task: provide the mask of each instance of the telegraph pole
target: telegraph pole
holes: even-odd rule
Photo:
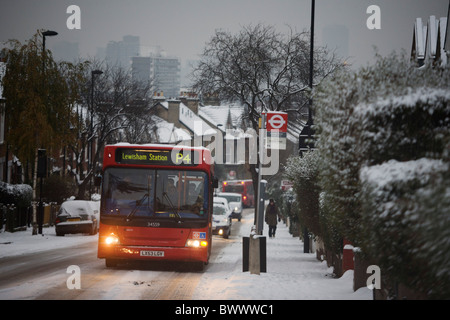
[[[310,54],[310,68],[309,79],[310,89],[314,88],[313,87],[313,71],[314,63],[313,59],[314,51],[314,34],[315,14],[315,0],[312,0],[311,17],[311,33]],[[312,105],[312,98],[310,101],[309,116],[309,120],[313,121],[312,120],[312,113],[311,109]]]
[[[309,85],[312,93],[313,85],[313,81],[314,59],[313,61],[314,55],[314,36],[315,14],[315,0],[312,0],[311,15],[311,29],[310,52],[310,64],[309,81]],[[312,133],[313,135],[312,128],[313,124],[312,105],[313,101],[310,97],[308,112],[308,119],[307,124],[308,130],[307,134],[308,134],[309,145],[313,144],[312,143]],[[304,248],[304,253],[309,253],[310,242],[309,239],[309,233],[306,227],[303,228]]]

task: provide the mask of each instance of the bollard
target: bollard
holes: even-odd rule
[[[250,237],[243,237],[243,272],[250,271],[251,274],[256,274],[258,275],[262,272],[267,272],[266,246],[266,237],[256,236],[258,235],[253,235]]]
[[[243,237],[243,254],[242,258],[243,264],[243,270],[241,271],[245,272],[249,271],[249,244],[250,238],[248,237]]]
[[[14,205],[8,205],[6,211],[6,216],[5,231],[10,232],[14,232],[15,224],[15,209]]]
[[[5,216],[4,212],[5,210],[5,206],[2,204],[0,204],[0,233],[3,229],[4,222]]]
[[[260,245],[259,236],[258,238],[250,237],[249,250],[249,268],[250,274],[255,274],[259,275],[260,273]]]
[[[342,270],[343,273],[348,270],[354,270],[354,258],[353,247],[349,241],[345,239],[344,238],[343,243],[344,247],[343,247]]]

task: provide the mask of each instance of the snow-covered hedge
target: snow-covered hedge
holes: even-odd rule
[[[27,207],[31,205],[32,195],[32,190],[31,186],[24,184],[12,185],[4,182],[0,182],[0,203],[6,205],[13,204],[19,207]]]
[[[365,167],[361,169],[362,192],[364,199],[362,210],[362,222],[366,236],[362,244],[367,254],[385,267],[384,271],[394,276],[398,281],[427,294],[431,297],[442,298],[450,297],[450,239],[450,167],[448,162],[425,158],[404,162],[392,160],[379,165]]]
[[[317,184],[318,180],[318,175],[317,156],[315,152],[306,152],[303,158],[297,157],[290,157],[287,162],[286,169],[286,177],[292,181],[293,181],[293,188],[296,194],[296,198],[300,204],[298,211],[298,219],[301,226],[307,227],[309,231],[318,236],[322,236],[321,231],[319,217],[319,199],[320,189]]]
[[[293,188],[296,195],[296,201],[298,204],[296,207],[296,216],[301,226],[307,228],[309,232],[315,236],[319,237],[324,244],[326,249],[336,254],[342,253],[342,237],[336,228],[336,224],[333,220],[333,215],[329,214],[330,210],[326,205],[328,202],[323,199],[328,195],[323,193],[319,184],[319,154],[316,150],[304,153],[303,157],[293,156],[289,157],[285,169],[285,177],[293,181]]]
[[[447,266],[450,256],[449,221],[445,216],[450,210],[448,204],[449,166],[448,149],[450,145],[450,68],[440,69],[428,67],[417,69],[404,57],[391,56],[386,58],[377,57],[375,64],[355,72],[337,74],[334,78],[321,85],[315,97],[316,115],[315,121],[318,134],[319,181],[323,192],[323,206],[328,217],[342,237],[350,240],[354,245],[362,247],[364,253],[378,259],[382,270],[389,270],[397,281],[405,281],[411,286],[429,291],[430,283],[448,276]],[[427,277],[419,270],[427,270]],[[443,288],[434,290],[442,293]]]
[[[357,153],[370,163],[381,163],[390,159],[405,160],[416,159],[426,156],[437,158],[441,156],[448,137],[450,122],[449,116],[450,112],[450,88],[436,88],[424,86],[416,88],[408,88],[408,92],[390,97],[380,98],[372,103],[361,103],[355,106],[353,117],[354,121],[354,127],[357,131],[356,142]]]

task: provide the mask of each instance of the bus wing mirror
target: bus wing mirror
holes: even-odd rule
[[[218,188],[218,180],[215,176],[212,181],[213,187],[214,188]]]

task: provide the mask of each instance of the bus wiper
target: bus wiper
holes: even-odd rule
[[[168,196],[167,192],[164,191],[162,194],[163,196],[168,202],[172,211],[177,219],[177,220],[179,223],[183,221],[181,221],[181,216],[179,214],[171,201],[169,196]]]
[[[141,199],[137,201],[137,204],[133,209],[127,216],[125,219],[127,222],[131,221],[131,219],[137,211],[137,210],[142,203],[144,202],[145,198],[148,198],[149,196],[148,192],[146,195],[145,193]]]

